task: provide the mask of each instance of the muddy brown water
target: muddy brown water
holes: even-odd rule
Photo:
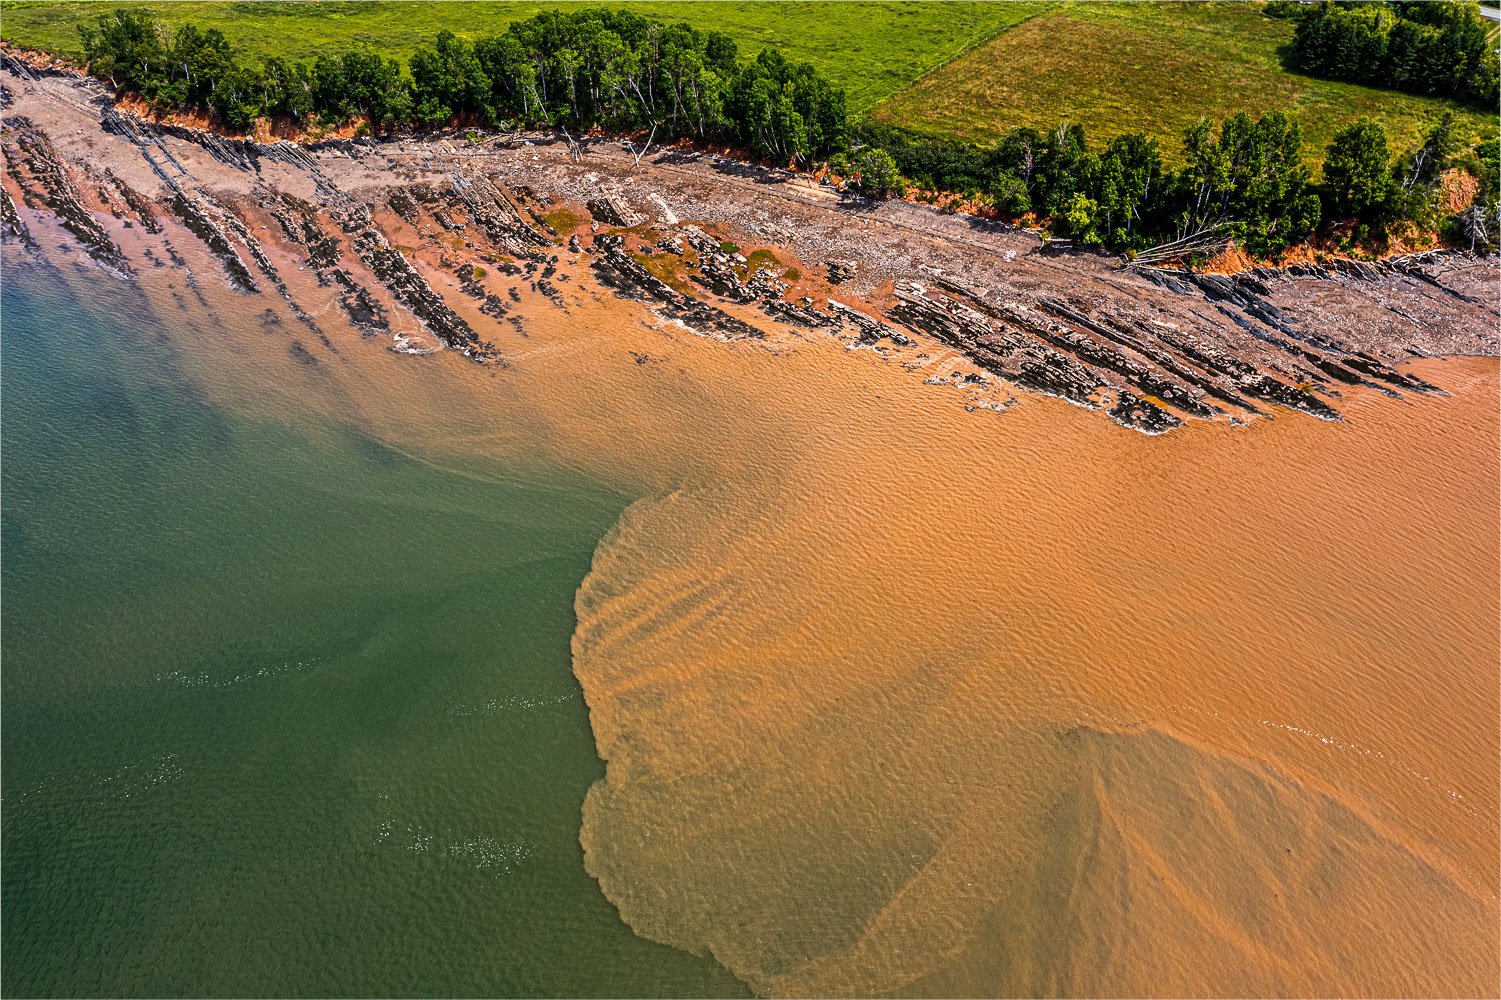
[[[1498,363],[1493,359],[1432,360],[1411,367],[1449,395],[1400,399],[1349,392],[1340,424],[1285,412],[1243,428],[1208,423],[1149,439],[1066,403],[1030,396],[1003,412],[969,412],[951,386],[928,386],[895,363],[809,335],[767,345],[703,340],[628,303],[580,294],[567,313],[542,306],[527,314],[528,336],[497,329],[508,370],[484,370],[450,355],[404,359],[322,317],[339,355],[308,342],[318,367],[289,360],[283,333],[243,318],[226,322],[224,342],[181,346],[225,401],[264,418],[289,407],[326,411],[395,446],[567,467],[640,497],[600,545],[578,598],[574,661],[607,777],[588,793],[581,829],[589,870],[639,934],[715,958],[760,993],[783,995],[1483,995],[1497,985]]]
[[[633,926],[658,939],[711,953],[760,991],[778,994],[1092,995],[1483,994],[1496,984],[1497,436],[1494,361],[1423,366],[1454,391],[1446,400],[1350,399],[1346,422],[1333,426],[1285,416],[1241,432],[1206,426],[1152,442],[1060,404],[1026,402],[998,419],[977,420],[882,383],[798,374],[767,408],[798,444],[743,478],[638,504],[601,548],[580,597],[574,656],[609,773],[586,802],[584,836],[592,869]]]
[[[573,660],[606,774],[583,803],[581,835],[589,871],[638,934],[713,958],[759,993],[782,995],[1494,995],[1498,984],[1498,552],[1497,359],[1425,360],[1408,368],[1448,394],[1397,398],[1346,390],[1336,424],[1284,411],[1241,428],[1202,421],[1151,439],[1060,401],[1027,395],[1003,412],[970,409],[960,391],[815,331],[731,344],[704,338],[594,287],[578,266],[563,310],[534,300],[515,309],[522,328],[493,322],[431,274],[452,308],[495,343],[508,367],[481,368],[451,354],[402,358],[352,331],[292,255],[267,246],[295,302],[307,303],[326,344],[271,294],[246,299],[222,287],[221,267],[179,227],[172,238],[200,277],[201,300],[176,271],[141,268],[137,279],[160,313],[197,317],[164,330],[214,402],[261,421],[317,413],[428,463],[466,454],[580,477],[636,499],[601,543],[577,597]],[[126,257],[140,261],[144,235],[114,229]]]

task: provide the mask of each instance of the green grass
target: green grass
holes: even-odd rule
[[[651,274],[672,288],[684,294],[693,294],[693,287],[687,278],[686,269],[689,263],[677,255],[667,253],[652,255],[633,253],[631,257]]]
[[[850,109],[932,134],[987,140],[1018,124],[1049,128],[1065,118],[1083,124],[1093,140],[1139,130],[1158,136],[1169,161],[1179,160],[1181,132],[1199,116],[1284,109],[1295,113],[1303,125],[1307,157],[1316,163],[1336,129],[1363,114],[1383,121],[1397,151],[1409,150],[1444,107],[1455,107],[1474,140],[1497,134],[1496,117],[1443,101],[1288,73],[1277,52],[1292,40],[1292,23],[1263,16],[1260,3],[883,3],[661,2],[643,0],[626,5],[643,14],[729,33],[747,58],[769,45],[813,64],[850,92]],[[189,21],[221,30],[247,53],[304,59],[357,44],[403,60],[445,27],[470,37],[501,31],[509,22],[567,4],[552,2],[338,2],[153,2],[128,6],[149,8],[169,27]],[[0,33],[7,41],[72,54],[79,50],[77,27],[113,5],[93,0],[85,2],[2,3]]]
[[[1458,111],[1472,140],[1497,134],[1497,118],[1450,102],[1299,75],[1283,69],[1278,51],[1292,41],[1293,24],[1262,15],[1260,3],[1065,3],[1033,16],[899,93],[874,112],[880,120],[930,133],[986,141],[1015,126],[1053,127],[1063,119],[1083,124],[1092,141],[1139,130],[1160,137],[1166,158],[1180,160],[1182,131],[1204,113],[1221,119],[1244,109],[1254,116],[1279,109],[1294,113],[1302,124],[1307,158],[1316,163],[1338,127],[1364,114],[1385,123],[1395,151],[1408,151],[1446,107]]]
[[[792,59],[809,61],[849,92],[851,110],[868,110],[933,70],[1047,5],[1034,4],[976,3],[632,2],[591,4],[597,6],[626,6],[664,21],[682,21],[702,30],[721,30],[736,40],[745,59],[767,46],[779,47]],[[358,44],[403,60],[445,27],[469,38],[502,31],[509,22],[528,18],[542,9],[578,6],[574,3],[521,2],[347,2],[156,2],[125,5],[152,10],[169,27],[190,21],[205,27],[217,27],[247,54],[309,59],[322,52]],[[45,2],[0,4],[0,36],[11,43],[76,54],[81,48],[76,27],[117,4],[102,2]]]

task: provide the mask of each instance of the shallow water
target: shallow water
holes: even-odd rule
[[[347,421],[282,406],[268,417],[225,408],[223,386],[188,369],[181,345],[215,333],[187,316],[158,317],[142,295],[62,263],[62,273],[8,260],[4,278],[4,986],[11,995],[739,995],[744,988],[712,963],[635,937],[584,870],[577,835],[583,793],[601,773],[579,688],[568,667],[573,595],[596,544],[626,499],[563,469],[546,478],[483,457],[400,452]]]
[[[43,982],[139,984],[142,992],[259,988],[271,992],[711,992],[750,988],[766,994],[1480,995],[1497,985],[1498,366],[1494,359],[1423,363],[1448,397],[1345,396],[1339,425],[1284,412],[1245,429],[1203,424],[1151,440],[1060,402],[1030,396],[1003,413],[967,412],[960,397],[872,354],[816,338],[730,345],[698,339],[622,302],[586,296],[495,334],[510,367],[487,372],[454,357],[398,358],[319,313],[329,345],[215,288],[201,306],[159,273],[139,282],[163,321],[146,333],[92,316],[46,326],[26,394],[6,274],[6,948]],[[74,929],[108,940],[118,956],[73,973]],[[104,810],[89,804],[115,780],[150,789]],[[114,295],[63,266],[74,295]],[[53,789],[26,822],[24,788]],[[133,703],[129,734],[108,719]]]

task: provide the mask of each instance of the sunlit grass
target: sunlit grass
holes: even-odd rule
[[[1411,148],[1444,108],[1455,107],[1472,139],[1497,134],[1496,116],[1436,99],[1306,77],[1283,69],[1279,52],[1293,37],[1291,22],[1265,17],[1260,3],[909,3],[635,2],[626,4],[578,0],[598,6],[627,6],[645,15],[725,32],[735,38],[745,59],[766,46],[780,47],[791,59],[809,61],[850,92],[850,109],[929,133],[986,141],[1019,124],[1048,129],[1064,119],[1081,123],[1096,141],[1135,130],[1157,135],[1170,162],[1179,159],[1181,132],[1199,116],[1288,110],[1302,122],[1308,159],[1317,162],[1336,129],[1365,114],[1384,122],[1397,151]],[[503,30],[508,23],[563,4],[530,0],[511,2],[190,2],[130,4],[152,10],[169,27],[190,21],[219,29],[252,56],[282,55],[299,60],[357,45],[403,59],[446,27],[469,38]],[[77,27],[113,5],[97,0],[3,4],[0,35],[11,42],[65,52],[79,50]]]
[[[934,133],[985,141],[1021,124],[1046,129],[1065,119],[1082,124],[1095,141],[1138,130],[1160,137],[1169,160],[1179,159],[1182,132],[1202,114],[1222,118],[1243,110],[1255,116],[1278,109],[1294,113],[1302,124],[1307,158],[1318,162],[1335,131],[1349,121],[1366,114],[1386,124],[1394,150],[1411,149],[1446,107],[1455,109],[1473,138],[1497,133],[1496,117],[1440,99],[1306,77],[1283,69],[1279,50],[1291,42],[1292,23],[1265,16],[1257,3],[1068,3],[1034,16],[899,93],[876,111],[878,119]]]
[[[687,276],[687,262],[682,258],[672,253],[650,254],[635,253],[630,255],[635,261],[643,266],[650,274],[681,293],[692,294],[693,290]]]
[[[253,57],[274,55],[303,60],[358,44],[403,60],[445,28],[469,37],[501,32],[512,20],[523,20],[542,10],[589,5],[629,8],[664,21],[682,21],[702,30],[720,30],[737,40],[743,58],[753,57],[765,46],[781,48],[790,59],[809,61],[848,91],[853,111],[872,107],[924,75],[1034,12],[1046,4],[973,3],[636,2],[632,3],[462,2],[194,2],[126,4],[151,11],[169,27],[188,22],[218,29]],[[81,50],[76,26],[119,4],[100,2],[4,3],[0,35],[14,43],[70,53]]]

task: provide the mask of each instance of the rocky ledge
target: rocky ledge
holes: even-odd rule
[[[308,357],[333,348],[313,318],[332,306],[365,335],[385,337],[403,355],[450,349],[483,364],[501,363],[500,334],[527,336],[527,300],[565,312],[592,294],[641,302],[666,321],[711,338],[777,345],[831,336],[973,393],[1011,388],[1063,398],[1146,434],[1164,433],[1190,420],[1250,421],[1283,408],[1334,421],[1342,392],[1427,393],[1442,391],[1399,367],[1408,358],[1444,353],[1497,354],[1497,260],[1447,252],[1378,263],[1347,261],[1259,269],[1232,276],[1126,265],[1097,256],[1050,254],[1030,234],[901,204],[868,202],[787,180],[787,176],[671,149],[637,161],[606,142],[550,143],[547,137],[460,150],[442,141],[336,141],[307,147],[237,140],[153,124],[113,111],[86,79],[7,77],[0,235],[26,252],[36,249],[36,212],[55,218],[97,264],[125,277],[137,266],[188,268],[172,240],[196,239],[222,266],[228,287],[250,296],[272,287],[316,339],[295,342]],[[317,289],[290,279],[311,270]]]

